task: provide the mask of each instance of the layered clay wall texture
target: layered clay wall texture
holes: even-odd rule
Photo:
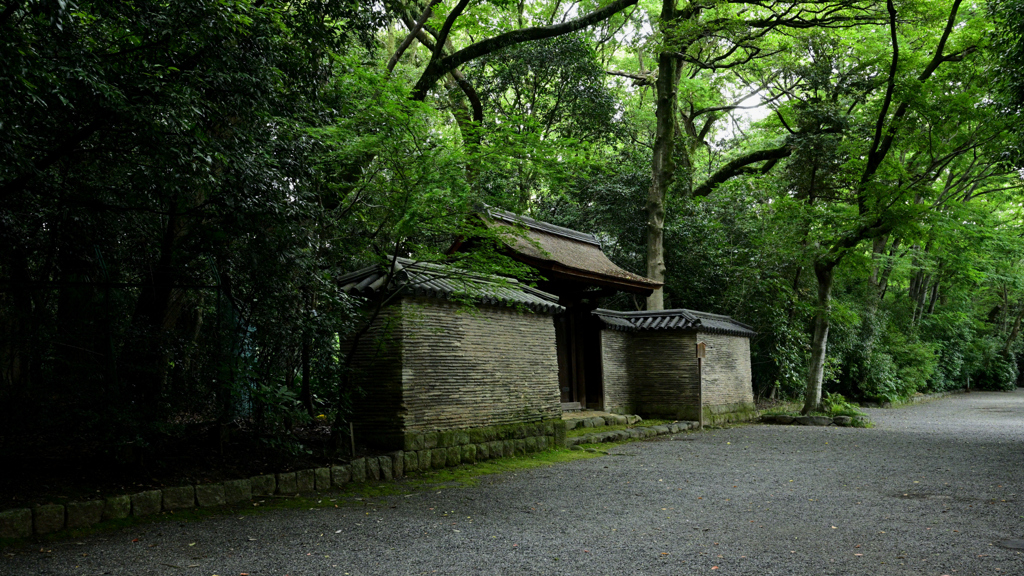
[[[630,383],[636,399],[635,408],[638,413],[653,416],[694,420],[697,416],[698,397],[695,350],[696,336],[694,332],[668,331],[646,331],[631,334],[630,351]]]
[[[606,410],[618,413],[637,413],[648,416],[690,420],[699,420],[698,401],[699,396],[696,351],[696,342],[706,343],[706,357],[703,363],[705,420],[711,423],[747,419],[755,415],[751,383],[749,339],[745,337],[678,331],[650,331],[630,333],[604,330],[602,334],[602,361]]]
[[[398,416],[402,409],[402,319],[400,306],[389,306],[382,310],[369,329],[360,339],[353,358],[353,380],[365,396],[356,391],[353,403],[356,437],[361,440],[379,435],[394,437],[402,435],[402,419]]]
[[[752,380],[750,360],[749,338],[716,334],[698,334],[698,338],[707,344],[707,358],[703,364],[703,376],[705,391],[705,404],[713,406],[732,406],[753,405]]]
[[[605,411],[622,414],[635,414],[635,403],[632,397],[632,390],[629,384],[629,373],[628,364],[629,354],[628,345],[631,335],[621,331],[602,330],[601,335],[602,385]]]
[[[498,306],[479,306],[472,310],[440,299],[405,298],[390,307],[389,318],[396,327],[390,334],[391,338],[375,357],[368,346],[362,346],[359,359],[363,368],[360,384],[367,395],[356,403],[354,418],[360,423],[364,438],[379,446],[401,448],[406,434],[535,422],[561,417],[554,327],[551,315]]]

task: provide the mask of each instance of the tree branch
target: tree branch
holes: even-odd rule
[[[577,31],[608,18],[630,6],[637,4],[638,0],[616,0],[606,6],[573,20],[558,25],[533,27],[511,31],[473,44],[446,57],[441,57],[440,50],[436,48],[433,57],[414,88],[412,96],[414,100],[423,100],[429,90],[443,75],[468,62],[501,49],[525,42],[555,37]]]
[[[775,161],[792,155],[792,148],[785,144],[777,148],[757,151],[738,157],[720,168],[704,182],[695,188],[692,195],[697,198],[709,195],[715,187],[733,177],[750,172],[747,167],[752,164],[763,161]]]
[[[605,73],[609,75],[634,79],[633,86],[654,86],[657,78],[657,74],[653,72],[651,73],[643,73],[639,74],[610,70],[606,70]]]
[[[432,0],[411,27],[409,33],[392,56],[388,63],[387,68],[389,72],[392,72],[395,66],[403,54],[407,50],[422,28],[425,23],[432,13],[432,7],[441,0]]]
[[[472,84],[461,71],[457,69],[453,69],[450,73],[457,84],[466,96],[471,105],[473,113],[473,119],[478,125],[482,124],[484,115],[482,100]],[[425,27],[416,34],[420,41],[429,49],[433,51],[436,47],[427,36],[425,30],[430,31],[430,27]]]
[[[436,36],[437,43],[430,63],[432,63],[442,57],[443,53],[443,47],[447,40],[454,22],[462,13],[468,5],[470,0],[460,0],[448,15],[439,32]]]

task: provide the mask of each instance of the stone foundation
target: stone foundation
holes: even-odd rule
[[[455,431],[407,433],[402,440],[410,449],[357,459],[348,464],[226,481],[221,483],[174,487],[89,501],[46,505],[0,512],[0,538],[11,539],[46,534],[62,530],[87,528],[104,520],[146,516],[196,507],[208,508],[237,503],[272,495],[288,496],[343,487],[347,483],[400,478],[409,472],[424,471],[508,456],[523,455],[565,445],[565,423],[560,419],[551,419],[531,424],[513,424]]]

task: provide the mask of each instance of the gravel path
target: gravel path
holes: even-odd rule
[[[164,522],[109,532],[86,539],[11,550],[0,558],[0,574],[248,575],[495,574],[931,575],[1024,574],[1024,551],[999,547],[1000,542],[1024,537],[1024,389],[1011,393],[971,393],[898,409],[868,411],[877,426],[872,429],[756,425],[674,436],[612,448],[613,455],[484,479],[477,486],[365,501],[354,507],[277,511],[255,516],[224,516],[189,524]]]

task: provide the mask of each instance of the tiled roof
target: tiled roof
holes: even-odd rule
[[[623,312],[601,309],[593,311],[609,329],[630,332],[650,330],[693,330],[700,332],[752,337],[757,334],[752,327],[737,321],[728,316],[683,309],[675,309],[656,311]]]
[[[526,238],[513,238],[510,242],[510,248],[529,264],[543,270],[558,273],[575,280],[598,285],[605,285],[629,292],[649,294],[652,290],[662,287],[661,283],[622,269],[608,259],[601,249],[601,244],[595,236],[490,207],[485,210],[492,226],[522,226],[527,228]]]
[[[558,313],[565,309],[557,303],[557,297],[520,283],[515,280],[470,273],[459,269],[402,258],[397,258],[394,264],[393,271],[389,278],[387,265],[373,265],[339,277],[337,281],[342,291],[349,294],[364,296],[379,292],[399,292],[403,295],[422,296],[445,299],[466,298],[478,303],[511,306],[522,306],[537,312]]]
[[[492,218],[498,219],[513,224],[519,224],[531,229],[549,233],[567,238],[589,243],[599,247],[601,246],[600,242],[595,235],[589,234],[537,220],[510,212],[491,207],[489,207],[487,211]]]

